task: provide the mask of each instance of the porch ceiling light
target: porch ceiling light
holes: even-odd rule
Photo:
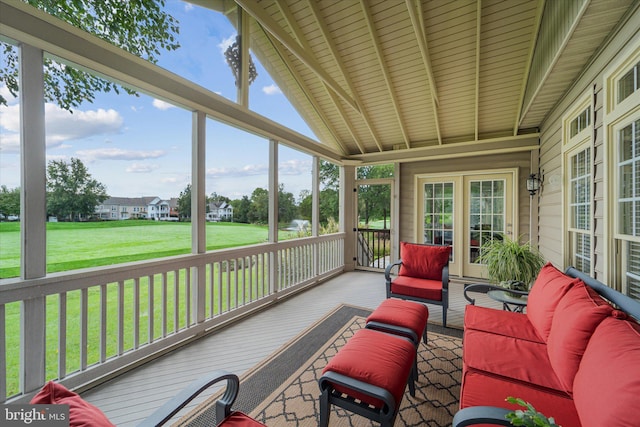
[[[526,187],[529,192],[531,196],[535,195],[540,189],[542,185],[542,180],[538,174],[530,174],[526,181]]]

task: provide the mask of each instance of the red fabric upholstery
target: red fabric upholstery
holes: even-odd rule
[[[546,355],[546,348],[545,344],[474,330],[466,330],[464,335],[463,354],[463,362],[467,367],[501,376],[512,381],[516,380],[559,391],[564,391]]]
[[[565,393],[546,389],[522,382],[513,381],[472,369],[465,369],[463,372],[460,408],[486,405],[518,409],[522,408],[511,405],[504,401],[508,396],[523,397],[535,407],[535,409],[548,416],[553,416],[557,424],[563,427],[580,427],[581,425],[576,409],[569,395]],[[596,412],[601,406],[597,400],[592,400],[591,405]],[[602,423],[598,426],[609,426],[609,423]],[[626,425],[635,425],[631,423]]]
[[[394,299],[387,299],[382,302],[366,320],[368,322],[373,321],[403,327],[411,330],[415,332],[418,338],[422,335],[427,323],[429,314],[428,308],[424,305],[416,302]]]
[[[584,353],[580,367],[574,379],[573,392],[574,401],[584,427],[594,427],[598,426],[617,427],[639,425],[638,397],[640,393],[640,326],[632,320],[627,321],[609,317],[602,321],[593,334]]]
[[[218,427],[266,427],[265,425],[251,418],[243,413],[239,411],[234,411],[219,424]]]
[[[581,282],[574,285],[559,302],[556,308],[547,342],[547,352],[553,368],[564,388],[567,392],[572,393],[573,381],[588,342],[597,326],[612,313],[613,308],[591,288]]]
[[[437,246],[414,244],[406,242],[401,242],[400,251],[400,257],[402,261],[399,271],[399,276],[407,276],[442,281],[442,269],[448,263],[451,249],[449,246]]]
[[[322,372],[332,371],[363,382],[380,387],[391,393],[397,404],[401,402],[415,357],[415,347],[410,341],[393,335],[367,329],[363,329],[356,332],[329,362]],[[383,403],[379,400],[342,387],[336,386],[336,390],[361,400],[376,407],[381,407]]]
[[[69,405],[69,423],[70,427],[84,426],[89,427],[101,427],[103,426],[114,427],[102,411],[95,406],[87,402],[77,394],[69,390],[62,385],[53,381],[49,381],[30,401],[31,404],[62,404]]]
[[[441,279],[436,280],[428,279],[424,279],[407,276],[398,276],[391,282],[391,292],[403,295],[438,301],[442,301],[442,283]]]
[[[528,297],[527,316],[541,338],[546,341],[550,331],[554,313],[559,302],[571,286],[582,281],[570,277],[555,268],[551,263],[547,263],[541,270],[536,279]]]
[[[472,329],[534,342],[545,343],[538,335],[535,329],[530,323],[526,314],[507,311],[503,311],[474,305],[467,305],[465,309],[464,320],[464,329]]]

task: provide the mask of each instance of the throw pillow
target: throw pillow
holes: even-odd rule
[[[76,393],[72,392],[62,385],[53,381],[49,381],[30,401],[31,404],[64,404],[69,405],[69,427],[114,427],[102,411],[95,406],[87,402]]]

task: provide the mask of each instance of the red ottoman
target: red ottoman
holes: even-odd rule
[[[331,360],[324,369],[319,384],[321,390],[320,403],[320,426],[328,427],[331,404],[338,406],[380,423],[384,426],[392,427],[396,417],[408,382],[411,395],[416,396],[412,373],[416,353],[414,343],[406,337],[389,334],[369,329],[364,329],[357,332]]]
[[[411,339],[417,347],[422,336],[424,343],[427,344],[427,324],[429,313],[427,306],[423,304],[406,300],[394,299],[385,299],[366,320],[366,328],[373,329],[405,336]]]

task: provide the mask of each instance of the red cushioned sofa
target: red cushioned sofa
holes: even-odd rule
[[[637,321],[640,317],[640,303],[610,288],[573,268],[563,273],[549,263],[543,267],[530,292],[526,313],[516,313],[470,305],[466,308],[464,322],[462,384],[460,398],[461,411],[456,414],[453,425],[457,427],[480,424],[511,425],[503,416],[511,410],[523,408],[511,407],[504,400],[510,396],[522,398],[548,417],[554,417],[556,423],[564,427],[624,427],[640,425],[640,326]]]

